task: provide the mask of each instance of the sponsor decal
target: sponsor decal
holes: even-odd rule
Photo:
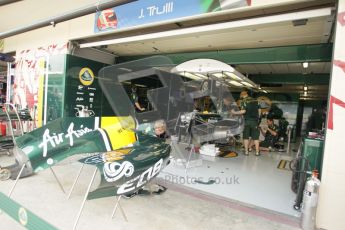
[[[114,9],[109,9],[102,11],[99,15],[97,19],[97,28],[101,31],[107,29],[112,28],[116,29],[117,27],[118,22],[117,19],[116,14]]]
[[[20,209],[19,207],[18,214],[18,218],[20,223],[24,226],[26,226],[26,225],[28,222],[28,216],[26,211],[25,208],[21,207]]]
[[[89,68],[85,67],[81,69],[79,73],[79,79],[82,85],[87,86],[91,85],[93,83],[95,76],[94,78],[94,74],[93,71]]]
[[[134,171],[134,167],[132,163],[128,161],[125,161],[121,163],[115,162],[106,162],[104,165],[103,170],[105,179],[109,182],[113,182],[116,181],[124,176],[126,177],[130,177],[133,173]]]
[[[86,164],[93,164],[95,165],[99,163],[103,163],[104,162],[102,157],[101,154],[97,154],[96,156],[96,154],[92,156],[87,158],[83,163]]]
[[[43,157],[47,156],[48,145],[49,145],[53,148],[57,147],[59,144],[63,143],[66,139],[69,140],[70,147],[74,145],[74,138],[79,138],[87,133],[93,131],[93,130],[83,126],[81,124],[80,129],[76,130],[74,130],[74,124],[72,121],[69,126],[67,130],[67,133],[60,133],[56,134],[56,133],[51,134],[49,129],[46,129],[42,137],[43,139],[41,143],[40,143],[38,147],[43,149]]]
[[[139,175],[121,185],[117,191],[118,194],[122,194],[134,191],[148,182],[160,172],[163,163],[163,159],[158,160],[155,164]],[[106,162],[103,169],[104,177],[107,182],[114,182],[124,177],[129,177],[133,175],[135,169],[132,163],[128,161],[125,161],[121,163],[115,162]]]
[[[110,152],[105,153],[102,155],[103,161],[104,162],[111,162],[118,161],[123,159],[123,155],[124,153],[117,151],[112,151]]]
[[[121,185],[117,191],[118,194],[122,194],[134,191],[150,181],[150,180],[158,174],[162,167],[163,161],[163,159],[161,159],[158,161],[152,166],[145,171],[140,175],[128,181],[122,185]]]

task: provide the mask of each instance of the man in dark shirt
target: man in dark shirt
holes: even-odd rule
[[[258,128],[258,123],[260,111],[257,100],[254,99],[248,96],[248,92],[245,90],[243,90],[240,95],[241,98],[240,109],[241,110],[237,111],[231,110],[232,114],[239,115],[243,115],[244,117],[245,123],[243,133],[243,138],[245,150],[245,155],[249,155],[248,149],[249,147],[249,139],[250,137],[253,141],[254,139],[255,148],[256,152],[255,155],[258,156],[260,155],[259,148],[259,138],[260,132]]]
[[[146,108],[142,108],[139,103],[139,99],[137,93],[137,88],[136,86],[132,86],[131,91],[132,89],[131,98],[132,102],[134,105],[136,110],[139,111],[144,111],[145,109]]]
[[[268,126],[266,132],[264,132],[261,128],[261,132],[265,135],[265,140],[260,143],[260,150],[265,151],[269,151],[274,145],[277,142],[278,138],[278,126],[274,124],[274,122],[272,118],[267,118],[267,124]]]

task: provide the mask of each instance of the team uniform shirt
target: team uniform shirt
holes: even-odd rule
[[[132,103],[138,103],[139,101],[137,93],[132,93],[131,96]]]
[[[258,112],[259,106],[257,101],[250,97],[247,97],[241,100],[241,102],[240,107],[241,105],[241,110],[246,110],[246,113],[243,115],[245,120],[247,121],[250,120],[258,121],[259,117],[259,113]]]
[[[252,138],[254,140],[258,140],[259,138],[260,132],[258,128],[259,112],[259,106],[257,101],[250,97],[245,97],[247,98],[242,99],[240,104],[241,110],[245,110],[247,112],[243,115],[244,117],[245,123],[243,133],[243,138],[246,139]]]

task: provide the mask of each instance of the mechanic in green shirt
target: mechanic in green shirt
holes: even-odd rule
[[[243,90],[240,95],[241,98],[240,109],[239,111],[231,110],[232,114],[237,115],[243,115],[245,121],[243,133],[243,139],[245,150],[245,155],[249,155],[248,149],[249,147],[249,139],[250,137],[253,141],[254,139],[255,148],[256,152],[255,155],[258,156],[260,155],[259,148],[259,138],[260,132],[258,126],[259,117],[260,111],[258,103],[258,101],[248,96],[248,92],[247,90]]]

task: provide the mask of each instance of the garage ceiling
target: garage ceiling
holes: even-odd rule
[[[330,38],[332,25],[332,21],[327,17],[321,17],[319,18],[311,19],[307,21],[306,25],[294,26],[292,22],[273,23],[259,26],[251,26],[239,29],[230,29],[226,31],[209,33],[210,32],[200,33],[193,35],[176,36],[169,38],[157,38],[148,40],[141,42],[137,42],[109,45],[106,49],[119,56],[125,56],[149,54],[160,54],[184,52],[220,50],[266,47],[297,45],[327,43]]]

